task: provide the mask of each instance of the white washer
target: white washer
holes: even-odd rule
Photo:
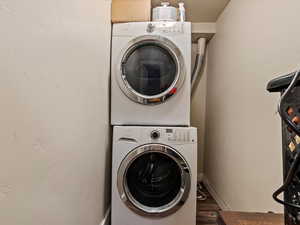
[[[168,225],[181,224],[196,225],[196,193],[197,171],[197,132],[196,128],[174,127],[141,127],[115,126],[113,134],[112,184],[112,204],[111,225]]]
[[[191,73],[191,23],[187,22],[136,22],[132,23],[114,24],[112,38],[111,83],[111,125],[141,125],[190,126],[190,120]]]

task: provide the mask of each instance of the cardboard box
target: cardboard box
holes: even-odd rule
[[[151,0],[112,0],[112,15],[111,13],[112,19],[112,23],[130,22],[149,21],[151,20]]]

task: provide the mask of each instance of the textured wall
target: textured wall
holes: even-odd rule
[[[299,20],[300,2],[296,0],[285,1],[263,0],[233,0],[229,4],[217,22],[217,33],[209,45],[208,71],[206,132],[205,173],[218,194],[232,210],[253,211],[282,211],[281,207],[272,200],[272,192],[282,184],[281,147],[280,121],[279,117],[275,112],[279,95],[267,93],[266,88],[267,82],[274,77],[291,71],[300,66],[300,39]]]
[[[0,0],[0,27],[1,31],[0,44],[0,149],[0,224],[11,225],[98,225],[103,218],[109,199],[109,167],[110,157],[109,114],[108,110],[109,100],[108,91],[109,77],[110,26],[110,2],[102,0],[76,0],[72,1],[62,0],[31,0],[27,1],[9,0]]]

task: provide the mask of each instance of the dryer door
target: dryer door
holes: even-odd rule
[[[119,73],[116,73],[118,81],[120,87],[127,97],[136,102],[143,104],[156,104],[164,102],[178,91],[184,80],[185,76],[185,69],[183,57],[179,49],[169,40],[160,36],[143,36],[133,40],[125,49],[122,54],[119,67]]]
[[[189,166],[182,156],[174,149],[168,146],[159,144],[149,144],[137,148],[130,152],[122,162],[118,172],[118,179],[117,184],[120,196],[124,203],[135,212],[144,216],[165,216],[173,213],[179,209],[185,202],[189,194],[190,188],[191,178]]]

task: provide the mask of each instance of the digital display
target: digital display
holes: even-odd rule
[[[166,129],[166,133],[173,133],[173,129]]]

